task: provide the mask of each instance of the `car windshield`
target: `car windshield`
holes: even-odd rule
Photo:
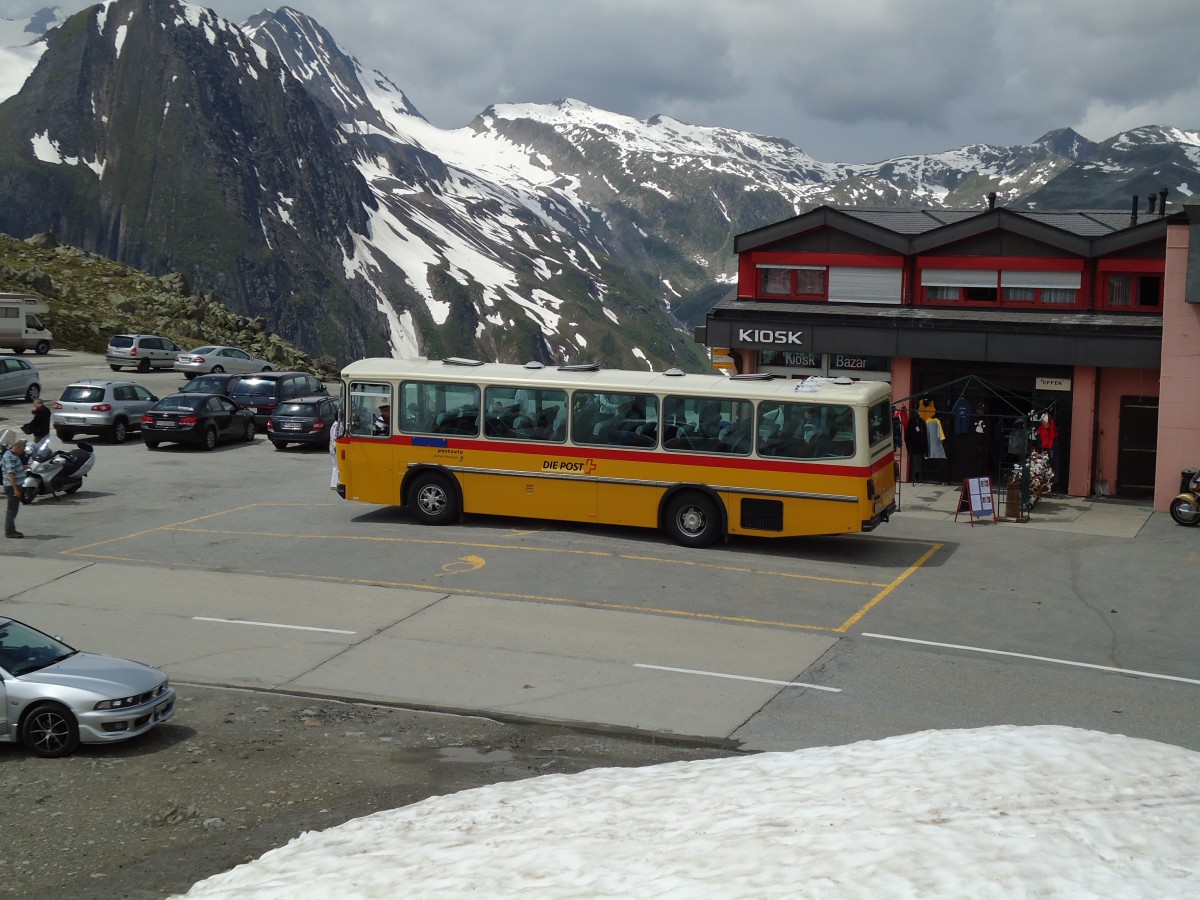
[[[104,396],[104,388],[93,386],[78,385],[76,386],[68,386],[63,392],[60,398],[61,402],[97,402],[103,400]]]
[[[127,348],[132,346],[133,342],[133,338],[129,336],[125,336],[114,336],[110,341],[110,346],[118,348]]]
[[[39,670],[71,656],[77,652],[74,648],[31,627],[10,619],[0,619],[0,667],[15,677]]]
[[[191,412],[197,407],[198,401],[196,397],[188,396],[174,396],[161,399],[153,408],[154,411],[180,411]]]
[[[269,397],[274,395],[274,390],[276,382],[272,380],[254,379],[244,379],[238,383],[235,391],[236,395],[255,396]]]
[[[218,348],[211,346],[207,346],[194,349],[188,352],[189,355],[197,355],[210,354],[215,352]]]

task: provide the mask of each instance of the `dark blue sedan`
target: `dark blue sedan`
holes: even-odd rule
[[[152,451],[164,442],[197,444],[210,451],[222,440],[252,441],[256,431],[254,414],[225,396],[213,394],[177,393],[160,400],[141,417],[142,443]]]

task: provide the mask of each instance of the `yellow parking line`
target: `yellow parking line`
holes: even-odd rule
[[[840,626],[834,630],[838,633],[844,633],[852,627],[902,583],[927,562],[936,552],[942,548],[944,544],[936,543],[913,564],[909,567],[899,576]]]

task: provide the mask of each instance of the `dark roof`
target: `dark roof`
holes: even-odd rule
[[[1111,210],[1041,211],[1000,207],[978,210],[877,208],[820,206],[806,213],[735,236],[735,254],[764,247],[792,236],[823,227],[852,232],[897,252],[908,254],[922,252],[979,234],[998,229],[1017,232],[1082,256],[1100,255],[1165,237],[1167,217],[1143,213],[1133,224],[1130,213]]]
[[[943,210],[882,208],[878,209],[864,208],[840,208],[839,210],[847,215],[895,232],[905,234],[919,234],[934,228],[969,219],[979,214],[979,210]]]

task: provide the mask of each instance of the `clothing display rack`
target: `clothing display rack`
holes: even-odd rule
[[[1053,487],[1054,474],[1052,464],[1057,433],[1055,422],[1058,401],[1037,404],[1028,392],[1016,392],[973,374],[918,391],[893,401],[893,425],[900,476],[897,485],[897,509],[907,456],[912,482],[952,483],[950,472],[952,463],[975,474],[993,473],[996,486],[1007,484],[1015,474],[1023,483],[1022,505],[1027,509]],[[974,467],[961,455],[967,447],[979,464]]]

